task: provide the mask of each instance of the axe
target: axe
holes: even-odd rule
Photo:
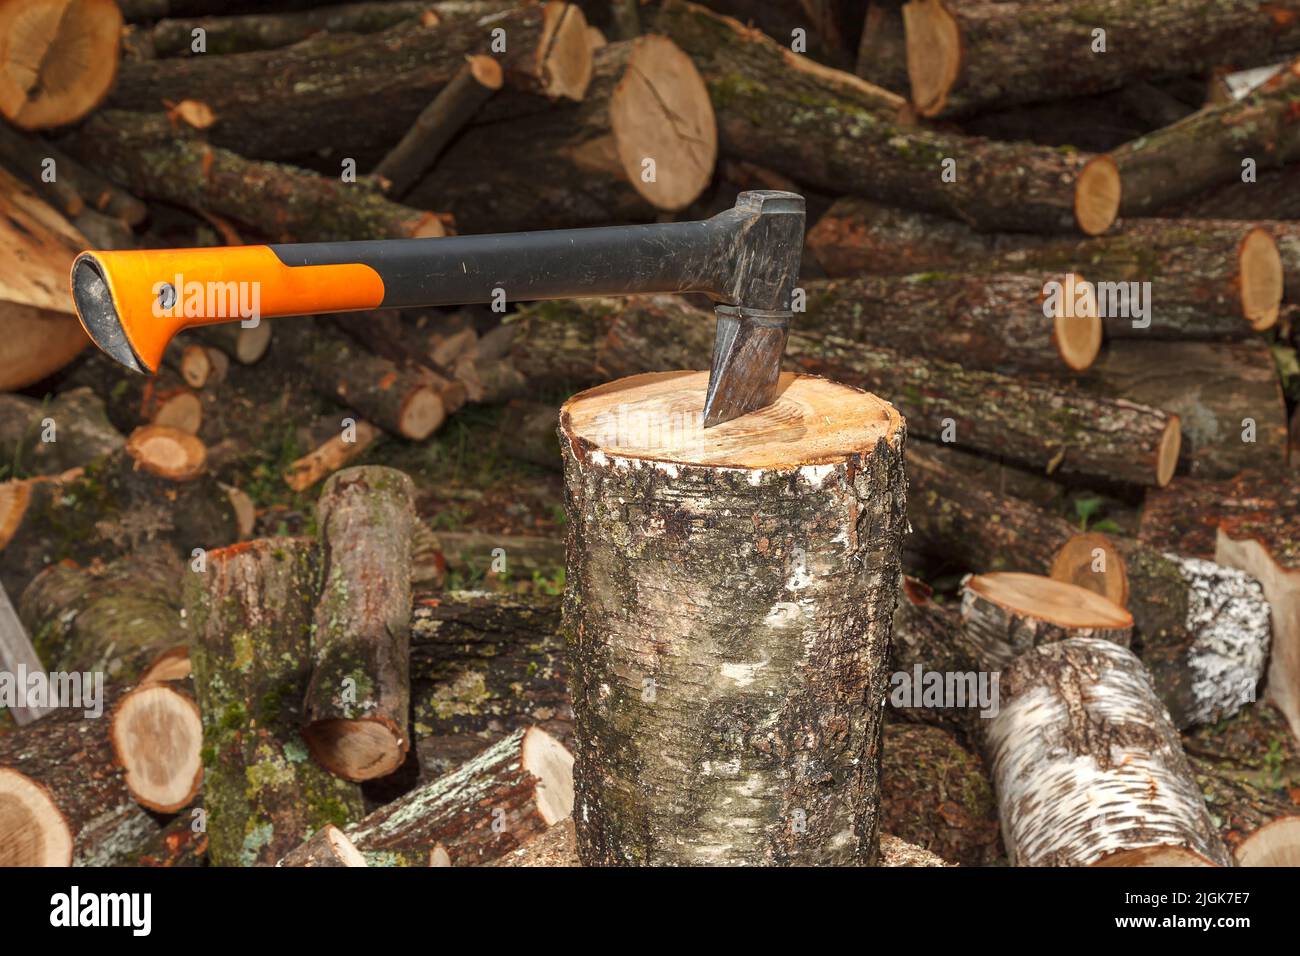
[[[733,208],[701,221],[470,236],[167,250],[82,252],[72,264],[72,298],[85,331],[103,351],[132,370],[154,373],[171,338],[184,328],[238,319],[239,288],[250,282],[257,291],[259,317],[641,293],[700,292],[716,300],[716,335],[704,408],[705,428],[772,404],[775,398],[802,248],[805,214],[802,196],[780,191],[741,192]],[[202,296],[186,295],[185,288],[207,290]]]

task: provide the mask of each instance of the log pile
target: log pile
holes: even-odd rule
[[[1284,3],[1108,0],[718,0],[269,3],[0,0],[0,586],[11,600],[0,659],[103,682],[102,712],[0,698],[0,864],[555,866],[644,863],[878,863],[885,866],[1295,864],[1300,769],[1300,9]],[[712,304],[691,293],[229,322],[181,334],[151,379],[124,372],[86,344],[66,289],[77,251],[405,238],[707,218],[749,188],[803,193],[811,213],[777,411],[719,437],[682,425],[714,345]],[[631,394],[649,433],[610,435]],[[836,453],[803,465],[801,440]]]

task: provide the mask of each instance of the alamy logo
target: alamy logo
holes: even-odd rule
[[[1151,282],[1091,282],[1070,273],[1065,275],[1064,282],[1052,280],[1043,285],[1043,312],[1047,318],[1097,315],[1104,319],[1131,319],[1133,329],[1145,329],[1151,325]]]
[[[134,936],[148,936],[151,931],[151,893],[81,893],[78,886],[73,885],[68,893],[56,893],[51,898],[50,925],[56,927],[130,927]]]
[[[103,672],[28,672],[25,664],[19,664],[16,672],[0,671],[0,707],[13,708],[19,707],[38,709],[56,708],[82,709],[85,717],[95,719],[103,714]]]
[[[188,281],[178,272],[171,282],[161,281],[154,284],[152,309],[155,317],[188,318],[238,318],[248,327],[256,326],[260,317],[260,283],[235,281]]]
[[[983,718],[995,717],[999,713],[1000,701],[999,690],[1001,672],[950,672],[924,671],[918,663],[911,672],[901,671],[892,674],[890,700],[893,707],[904,708],[945,709],[979,707],[979,715]]]

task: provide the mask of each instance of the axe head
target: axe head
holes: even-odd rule
[[[714,348],[704,410],[704,427],[708,428],[772,404],[776,397],[782,361],[792,312],[755,310],[732,306],[717,306],[716,310],[717,322]]]

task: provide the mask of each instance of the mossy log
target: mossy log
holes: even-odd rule
[[[1289,442],[1285,400],[1270,348],[1265,341],[1226,343],[1128,341],[1113,343],[1085,375],[1086,386],[1096,394],[1122,398],[1162,409],[1179,417],[1182,435],[1178,472],[1198,477],[1229,478],[1248,468],[1280,469],[1286,466]]]
[[[453,866],[482,865],[504,855],[571,814],[573,803],[572,758],[564,747],[538,728],[517,730],[453,771],[436,779],[372,813],[346,832],[370,865],[429,866],[439,852]]]
[[[1164,339],[1225,339],[1246,337],[1275,325],[1283,291],[1282,224],[1182,219],[1131,219],[1106,235],[1083,240],[980,233],[969,226],[934,215],[907,211],[856,198],[837,200],[808,233],[808,246],[829,276],[922,273],[935,271],[1047,273],[1076,273],[1092,283],[1150,282],[1149,315],[1123,314],[1123,304],[1138,305],[1127,296],[1128,286],[1098,286],[1096,299],[1110,338]]]
[[[899,574],[898,555],[905,524],[901,416],[875,396],[813,377],[786,375],[776,404],[725,424],[706,441],[700,427],[706,372],[639,375],[578,394],[560,412],[569,535],[565,630],[570,643],[576,725],[575,806],[579,855],[587,865],[724,864],[873,864],[878,856],[879,730],[887,682],[888,636]]]
[[[569,669],[561,630],[559,600],[543,595],[519,596],[490,592],[452,592],[415,601],[411,624],[410,663],[415,733],[422,736],[484,732],[497,727],[508,731],[538,723],[550,730],[549,722],[573,720],[567,683]]]
[[[111,710],[127,686],[115,683],[104,685],[103,714],[87,717],[85,708],[60,708],[19,731],[0,735],[0,865],[27,866],[111,865],[123,862],[158,830],[158,824],[133,798],[122,768],[116,763],[109,738]]]
[[[909,843],[925,848],[943,859],[963,866],[988,866],[1003,858],[999,842],[998,808],[989,776],[978,753],[964,747],[951,733],[939,727],[886,721],[883,733],[881,776],[881,828]]]
[[[265,237],[279,241],[333,241],[441,236],[447,232],[438,215],[392,202],[371,181],[347,182],[290,165],[248,159],[231,150],[177,130],[165,114],[103,110],[91,117],[66,143],[70,151],[89,162],[93,159],[108,176],[143,196],[230,219],[247,226]],[[193,62],[207,62],[207,57],[198,57]]]
[[[1004,839],[1011,864],[1019,866],[1088,865],[1140,865],[1154,857],[1184,865],[1230,865],[1230,857],[1207,810],[1180,741],[1140,662],[1130,651],[1109,641],[1092,638],[1072,638],[1032,649],[1018,657],[1002,674],[1006,700],[986,732]]]
[[[823,67],[752,29],[683,0],[671,0],[664,5],[654,27],[672,39],[693,58],[713,97],[722,155],[760,164],[804,184],[835,194],[847,192],[951,216],[985,230],[1103,233],[1111,226],[1120,202],[1120,179],[1111,159],[1033,145],[959,136],[908,125],[899,119],[903,100],[854,76]]]
[[[146,426],[135,431],[125,447],[66,477],[9,482],[0,487],[0,578],[11,593],[18,593],[43,568],[69,558],[81,562],[116,556],[152,543],[162,543],[188,559],[195,548],[219,547],[238,539],[237,517],[229,497],[210,475],[202,474],[204,451],[194,436],[160,426]],[[155,472],[169,472],[178,463],[183,469],[170,478]]]
[[[90,388],[80,387],[64,391],[43,402],[13,394],[0,394],[0,450],[5,456],[4,460],[19,465],[23,474],[49,476],[83,466],[122,447],[126,439],[108,419],[104,404]]]
[[[411,605],[411,543],[414,524],[414,484],[405,473],[378,465],[341,470],[326,482],[317,504],[324,577],[312,624],[312,671],[303,706],[304,736],[315,758],[331,772],[356,782],[383,776],[400,767],[409,748],[409,648]]]
[[[568,3],[526,5],[486,16],[474,5],[443,6],[437,25],[426,26],[417,18],[372,35],[317,35],[286,49],[168,59],[123,64],[107,105],[118,109],[148,112],[159,109],[162,94],[175,101],[190,99],[206,103],[219,119],[210,131],[212,143],[250,157],[280,159],[331,150],[337,158],[352,157],[366,170],[399,140],[429,101],[454,77],[467,55],[490,52],[494,29],[503,29],[509,53],[501,55],[508,85],[553,97],[582,98],[590,70],[590,54],[581,9]]]
[[[1226,64],[1250,65],[1264,63],[1300,48],[1300,25],[1291,11],[1276,13],[1255,3],[1223,3],[1218,0],[1165,0],[1159,4],[1136,6],[1126,0],[1034,0],[1012,4],[974,0],[912,0],[903,7],[912,100],[923,117],[952,117],[1019,104],[1104,92],[1138,81],[1208,72]],[[1097,30],[1104,31],[1105,48],[1097,49]]]
[[[111,680],[131,683],[140,679],[163,653],[185,645],[188,636],[182,625],[180,594],[183,570],[177,556],[166,548],[145,548],[106,564],[95,564],[85,569],[68,561],[52,565],[36,576],[22,593],[18,612],[44,663],[54,671],[101,671]]]
[[[528,118],[508,117],[470,124],[405,199],[414,205],[433,204],[454,214],[459,230],[475,233],[583,226],[653,218],[664,211],[679,211],[695,200],[711,180],[717,152],[715,119],[708,92],[690,59],[672,41],[659,35],[605,45],[594,53],[590,88],[580,103],[566,103]],[[485,168],[484,155],[503,157]]]
[[[1300,121],[1294,106],[1300,93],[1300,59],[1240,100],[1203,109],[1172,125],[1155,131],[1116,149],[1110,155],[1118,167],[1122,184],[1121,215],[1128,217],[1158,214],[1161,209],[1209,188],[1236,182],[1243,185],[1244,163],[1251,160],[1257,170],[1280,166],[1300,160]]]
[[[319,588],[320,571],[311,541],[296,539],[263,539],[209,552],[206,572],[187,575],[186,601],[194,679],[204,726],[205,805],[212,864],[220,866],[272,865],[327,823],[343,826],[362,817],[363,804],[358,786],[333,776],[313,762],[298,731],[302,723],[302,702],[310,676],[312,611]]]

